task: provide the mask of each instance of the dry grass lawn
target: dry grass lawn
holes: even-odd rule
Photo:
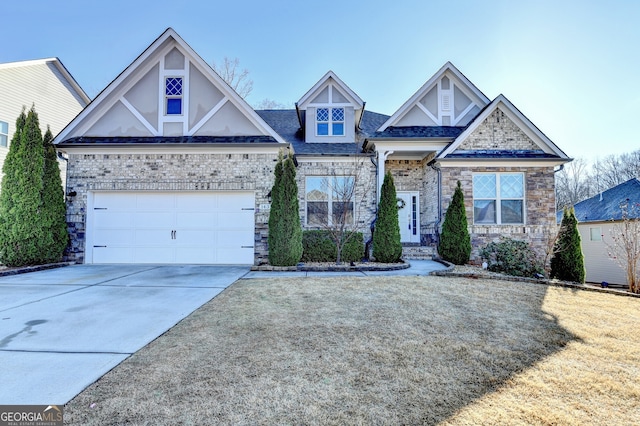
[[[640,418],[640,299],[514,282],[438,277],[325,278],[241,280],[92,385],[65,406],[65,423],[80,424],[439,424],[637,424]]]

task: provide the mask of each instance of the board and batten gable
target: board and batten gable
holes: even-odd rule
[[[269,195],[273,181],[273,170],[280,151],[289,145],[174,32],[170,27],[111,83],[55,140],[57,147],[69,156],[68,190],[67,219],[71,236],[68,259],[88,263],[226,263],[257,264],[266,262]]]

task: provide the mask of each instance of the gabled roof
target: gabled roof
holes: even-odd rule
[[[542,154],[539,158],[554,158],[570,160],[568,156],[558,147],[527,118],[503,95],[499,95],[488,105],[479,114],[453,142],[437,156],[438,159],[451,158],[455,158],[457,154],[453,154],[456,150],[493,112],[499,109],[521,129],[540,149],[537,153]],[[490,156],[484,158],[491,158]]]
[[[584,201],[579,202],[574,206],[576,217],[579,222],[589,222],[612,221],[621,220],[622,217],[621,204],[628,201],[630,206],[636,204],[640,205],[640,180],[633,178],[628,181],[618,185]],[[559,212],[559,221],[562,217],[562,212]]]
[[[118,100],[122,101],[127,91],[155,65],[161,55],[166,54],[170,47],[179,48],[180,53],[184,54],[188,59],[223,95],[223,101],[214,107],[201,121],[206,120],[226,105],[231,105],[259,132],[258,136],[269,136],[279,143],[284,143],[281,137],[272,129],[262,119],[249,105],[246,101],[233,90],[172,28],[168,28],[103,90],[55,139],[54,143],[58,144],[68,139],[75,140],[86,135],[86,131],[114,106]],[[144,123],[149,131],[154,130],[148,124]],[[140,119],[140,114],[132,114],[136,118]],[[184,136],[194,136],[188,134]]]
[[[308,91],[303,95],[297,103],[299,108],[304,109],[308,102],[312,101],[315,96],[319,94],[321,90],[333,80],[334,84],[347,96],[352,104],[361,108],[364,106],[364,101],[340,79],[334,72],[330,70]]]
[[[52,57],[50,58],[46,58],[33,60],[21,61],[0,64],[0,72],[5,69],[52,64],[59,71],[66,81],[86,105],[92,101],[58,58],[56,57]]]
[[[399,121],[413,108],[417,106],[421,109],[420,101],[442,78],[446,74],[453,77],[471,94],[477,99],[481,107],[489,103],[489,99],[450,62],[447,62],[412,96],[378,129],[381,133],[389,127],[396,126]]]

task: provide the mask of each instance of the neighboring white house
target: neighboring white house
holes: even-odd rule
[[[72,119],[90,103],[90,99],[63,65],[58,58],[43,59],[6,63],[0,64],[0,91],[2,98],[0,105],[0,171],[9,149],[9,145],[15,131],[16,120],[24,107],[28,110],[35,105],[35,109],[38,114],[40,124],[43,134],[49,126],[54,136],[60,132]],[[60,166],[64,177],[64,164]]]
[[[622,215],[621,204],[626,202],[630,205],[640,203],[640,180],[634,178],[584,201],[577,203],[574,207],[582,243],[582,248],[585,259],[586,277],[587,282],[627,285],[626,272],[620,267],[618,263],[608,256],[607,243],[611,243],[611,233],[615,226],[620,224]]]

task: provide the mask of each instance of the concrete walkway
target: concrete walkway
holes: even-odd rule
[[[75,265],[61,268],[4,277],[0,277],[0,388],[0,404],[35,404],[62,405],[132,354],[162,334],[248,272],[250,267],[226,266]]]

